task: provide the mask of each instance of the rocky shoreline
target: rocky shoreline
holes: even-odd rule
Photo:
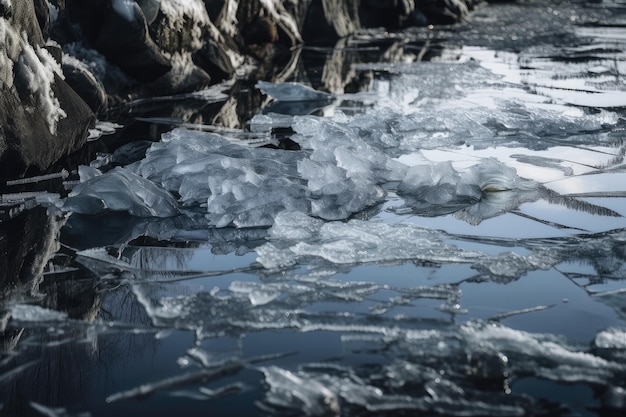
[[[181,94],[199,90],[231,78],[242,68],[262,68],[300,45],[327,45],[364,29],[384,27],[390,30],[458,22],[482,2],[478,0],[390,0],[386,1],[358,0],[249,1],[245,0],[35,0],[31,2],[0,0],[0,174],[2,181],[45,173],[57,162],[83,147],[96,120],[105,120],[110,109],[140,98]],[[254,77],[263,78],[268,76],[259,72]]]

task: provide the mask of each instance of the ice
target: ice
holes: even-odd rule
[[[171,194],[147,180],[126,169],[118,167],[103,175],[98,175],[93,169],[89,170],[89,174],[84,174],[87,178],[72,190],[62,206],[63,210],[86,214],[96,214],[107,210],[118,211],[126,211],[135,216],[142,217],[170,217],[178,214],[178,204]],[[87,173],[86,167],[83,172]]]
[[[125,391],[118,392],[107,397],[105,401],[109,403],[125,399],[142,398],[160,391],[167,390],[195,383],[204,382],[216,379],[238,372],[243,367],[243,363],[238,360],[234,359],[209,368],[191,372],[150,383],[141,385]]]
[[[302,364],[297,372],[275,366],[261,368],[268,386],[262,405],[274,410],[286,409],[306,415],[344,415],[347,410],[365,412],[390,413],[410,410],[456,416],[479,415],[500,416],[525,415],[533,410],[539,414],[546,411],[541,403],[509,389],[511,382],[530,373],[542,378],[571,382],[587,381],[594,384],[606,378],[617,377],[625,371],[623,365],[603,359],[553,336],[534,334],[511,329],[498,324],[471,321],[456,328],[437,330],[409,330],[405,332],[388,333],[382,338],[361,336],[360,341],[366,345],[371,342],[371,353],[377,352],[375,345],[379,340],[384,346],[380,352],[389,351],[388,360],[373,367],[368,363],[344,366],[329,364]],[[623,387],[609,387],[605,395],[605,402],[614,408],[623,407]],[[492,387],[488,393],[477,388],[485,383]]]
[[[67,319],[67,314],[34,305],[17,304],[10,307],[11,315],[14,320],[25,322],[42,322],[63,321]]]
[[[269,386],[270,390],[266,395],[265,402],[272,406],[282,408],[295,409],[303,413],[307,416],[313,416],[340,415],[340,409],[339,400],[335,394],[327,387],[321,383],[307,378],[307,375],[298,375],[286,370],[275,367],[268,367],[259,369],[264,373],[265,381]]]
[[[601,331],[597,334],[594,343],[596,347],[603,348],[626,349],[626,330],[617,328],[612,328]]]
[[[162,185],[170,191],[180,195],[180,203],[187,207],[201,207],[206,205],[207,217],[210,223],[219,227],[234,225],[238,227],[269,226],[273,224],[274,217],[283,211],[298,211],[329,219],[343,219],[382,201],[385,193],[374,181],[393,176],[393,169],[404,166],[372,151],[363,152],[365,156],[357,157],[358,149],[338,149],[336,155],[329,160],[324,159],[326,155],[312,156],[321,161],[316,164],[308,161],[306,151],[285,152],[277,150],[258,148],[251,149],[231,142],[216,134],[177,129],[164,136],[164,142],[151,146],[144,160],[133,169],[142,176]],[[316,173],[326,172],[320,178]]]
[[[278,84],[265,81],[259,81],[256,85],[256,87],[266,94],[272,97],[276,100],[286,102],[309,101],[328,101],[334,99],[331,94],[316,90],[308,86],[302,84],[291,82],[286,82]]]
[[[25,178],[13,180],[6,181],[7,186],[19,185],[35,183],[42,181],[45,181],[53,179],[64,179],[68,177],[70,173],[66,169],[62,169],[60,172],[36,176]]]
[[[336,222],[316,223],[314,219],[308,219],[299,213],[282,213],[275,219],[275,224],[270,230],[271,242],[257,248],[258,260],[265,267],[271,269],[295,264],[300,258],[311,257],[318,257],[336,264],[345,264],[409,260],[417,259],[434,262],[470,262],[482,256],[480,252],[466,251],[444,242],[443,235],[436,231],[423,228],[413,224],[400,224],[390,225],[371,221],[351,220],[347,222]],[[294,236],[293,230],[299,222],[308,237],[306,241],[290,241]]]
[[[87,412],[70,413],[65,407],[51,407],[31,401],[30,406],[42,415],[49,417],[91,417],[91,413]]]

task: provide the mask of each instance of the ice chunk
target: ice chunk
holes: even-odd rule
[[[520,255],[513,252],[508,252],[479,260],[473,267],[482,273],[503,281],[515,280],[528,271],[539,269],[549,269],[561,261],[561,257],[554,251],[546,250],[541,252],[535,252],[525,256]]]
[[[178,204],[171,194],[153,183],[124,168],[116,168],[106,174],[91,176],[86,181],[79,184],[73,189],[64,203],[62,209],[83,214],[95,214],[106,210],[119,211],[126,211],[135,216],[142,217],[170,217],[178,214]]]
[[[600,348],[626,349],[626,330],[617,328],[612,328],[601,331],[597,334],[594,341],[594,345]]]
[[[272,366],[260,368],[260,371],[264,373],[265,380],[270,390],[266,393],[265,402],[276,407],[297,410],[307,416],[315,416],[340,415],[340,405],[338,397],[328,388],[319,382],[277,367]]]
[[[182,206],[194,208],[206,207],[207,217],[211,224],[221,227],[232,225],[239,227],[271,226],[277,214],[283,211],[298,211],[329,219],[344,219],[353,214],[383,201],[385,193],[377,183],[399,175],[395,170],[405,166],[371,149],[367,152],[363,151],[363,160],[358,160],[358,153],[366,147],[338,152],[339,158],[334,153],[326,154],[321,143],[316,145],[322,152],[318,154],[314,153],[315,163],[310,160],[306,151],[287,151],[259,148],[250,148],[233,143],[217,134],[176,129],[163,137],[162,143],[153,145],[148,151],[145,159],[132,168],[140,175],[179,195]],[[348,151],[354,157],[348,163]]]
[[[407,206],[415,212],[426,215],[438,215],[472,205],[485,198],[492,202],[498,198],[489,196],[495,192],[511,191],[520,192],[537,190],[540,186],[533,181],[522,179],[516,175],[516,171],[493,158],[488,158],[464,171],[457,171],[449,161],[426,165],[411,166],[398,186],[398,194],[404,197]],[[500,214],[496,209],[491,215]],[[499,212],[505,211],[504,204]],[[512,199],[506,197],[505,202]],[[487,218],[486,214],[481,218]]]
[[[288,82],[276,84],[274,83],[263,81],[259,81],[256,85],[256,87],[266,94],[279,101],[291,102],[292,101],[325,101],[332,100],[333,96],[329,93],[318,91],[308,86],[293,82]]]
[[[91,417],[91,413],[87,412],[71,413],[64,407],[51,407],[32,401],[30,403],[31,407],[41,414],[48,417]]]
[[[272,301],[281,295],[281,287],[277,285],[263,285],[247,282],[234,281],[229,288],[232,292],[247,294],[252,306],[264,305]]]
[[[34,305],[17,304],[10,307],[11,314],[13,319],[18,321],[33,322],[63,321],[67,319],[67,314]]]
[[[201,370],[167,378],[152,383],[144,384],[128,390],[115,393],[106,398],[106,402],[110,403],[124,399],[137,398],[144,397],[163,390],[171,390],[178,387],[190,384],[204,382],[221,378],[239,371],[244,366],[241,361],[233,359],[213,367]]]

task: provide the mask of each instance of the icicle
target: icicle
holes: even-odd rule
[[[69,172],[65,169],[63,169],[59,172],[26,178],[11,180],[7,181],[6,184],[8,186],[20,185],[27,184],[36,183],[49,180],[61,178],[61,179],[65,179],[69,176]]]

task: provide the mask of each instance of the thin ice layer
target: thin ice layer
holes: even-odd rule
[[[523,415],[546,412],[545,404],[511,390],[516,380],[530,374],[538,378],[564,382],[583,382],[598,384],[612,378],[620,379],[626,370],[622,364],[604,358],[554,336],[528,333],[497,324],[473,321],[439,330],[411,330],[388,333],[383,337],[372,335],[345,335],[343,347],[349,350],[351,345],[368,350],[370,355],[377,355],[377,365],[373,369],[368,362],[349,365],[335,365],[331,363],[301,364],[300,369],[294,372],[274,366],[261,368],[268,387],[263,404],[272,409],[285,409],[305,415],[343,415],[348,412],[374,412],[382,414],[412,410],[442,415],[479,415],[500,416]],[[606,389],[610,398],[617,397],[624,388],[613,386]]]
[[[351,220],[347,222],[333,222],[325,223],[297,212],[285,213],[278,215],[270,232],[271,242],[257,248],[258,260],[265,267],[271,269],[295,264],[299,259],[307,257],[318,257],[336,264],[349,264],[353,263],[395,261],[417,259],[435,262],[469,262],[481,256],[480,252],[466,251],[445,243],[440,233],[412,224],[402,224],[390,225],[371,221]]]

